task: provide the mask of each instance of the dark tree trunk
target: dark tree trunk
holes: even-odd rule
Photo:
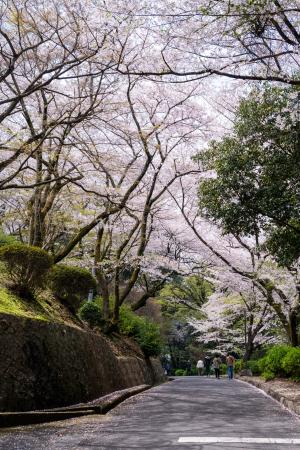
[[[101,261],[102,253],[101,248],[102,240],[104,232],[104,228],[103,226],[98,229],[95,248],[95,260],[94,260],[96,268],[95,270],[95,274],[97,282],[97,293],[101,296],[103,300],[102,313],[103,318],[107,323],[110,319],[109,296],[109,289],[107,280],[104,273],[103,274],[102,268],[98,266]]]
[[[120,305],[120,271],[118,265],[115,270],[115,277],[114,296],[114,302],[113,321],[112,319],[113,324],[118,324],[119,320],[119,315],[121,303]]]
[[[246,347],[245,352],[243,356],[243,361],[246,362],[250,359],[254,350],[253,342],[252,341],[248,341]]]
[[[101,271],[101,269],[96,269],[95,273],[97,282],[97,292],[102,298],[103,302],[102,306],[102,310],[103,320],[108,321],[110,317],[109,298],[109,291],[107,283],[107,281],[105,277]]]
[[[297,312],[295,311],[291,311],[289,315],[289,337],[290,343],[293,347],[297,347],[299,345],[298,330],[298,321]]]

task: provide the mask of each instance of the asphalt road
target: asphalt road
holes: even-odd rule
[[[161,385],[127,400],[105,416],[93,416],[44,425],[17,428],[13,430],[1,430],[0,435],[0,450],[42,450],[46,449],[55,450],[82,450],[155,449],[218,450],[223,449],[300,450],[300,444],[293,445],[290,439],[300,439],[300,420],[255,388],[239,381],[223,379],[219,380],[196,377],[183,377],[171,382]],[[198,442],[184,442],[192,438]],[[284,440],[276,444],[276,439]],[[272,442],[265,442],[272,438]],[[257,439],[264,440],[257,443]],[[237,441],[230,444],[230,440]]]

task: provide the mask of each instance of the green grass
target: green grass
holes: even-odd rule
[[[12,293],[6,288],[0,286],[0,313],[12,314],[14,315],[32,318],[39,320],[50,320],[46,312],[43,313],[42,309],[39,304],[39,303],[34,301],[30,303],[26,301],[21,299]]]
[[[39,320],[46,321],[64,323],[67,325],[77,326],[81,326],[80,321],[69,311],[67,307],[54,298],[50,291],[43,291],[32,300],[25,300],[16,295],[1,283],[0,285],[0,314],[2,313]]]
[[[10,290],[8,281],[4,265],[0,262],[0,314],[3,313],[22,317],[31,318],[37,320],[65,323],[65,324],[80,327],[81,325],[80,321],[69,311],[67,307],[58,301],[49,290],[42,291],[32,300],[26,300],[21,298]]]

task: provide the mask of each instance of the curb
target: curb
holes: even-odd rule
[[[299,416],[300,416],[300,403],[287,398],[287,397],[283,396],[281,392],[273,388],[264,381],[262,380],[253,379],[246,377],[239,377],[238,380],[243,381],[247,383],[252,385],[261,390],[292,412]]]
[[[15,427],[15,426],[26,425],[63,420],[88,415],[101,414],[105,414],[120,403],[129,398],[151,388],[151,385],[140,385],[134,387],[114,392],[88,403],[75,405],[67,407],[36,411],[16,412],[8,412],[0,413],[0,428]]]

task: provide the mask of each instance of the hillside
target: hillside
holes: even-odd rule
[[[6,286],[6,281],[2,272],[0,279],[0,313],[11,314],[17,316],[52,322],[64,323],[69,326],[84,327],[83,323],[64,305],[55,298],[50,291],[45,290],[38,294],[34,300],[25,300],[10,291]]]

